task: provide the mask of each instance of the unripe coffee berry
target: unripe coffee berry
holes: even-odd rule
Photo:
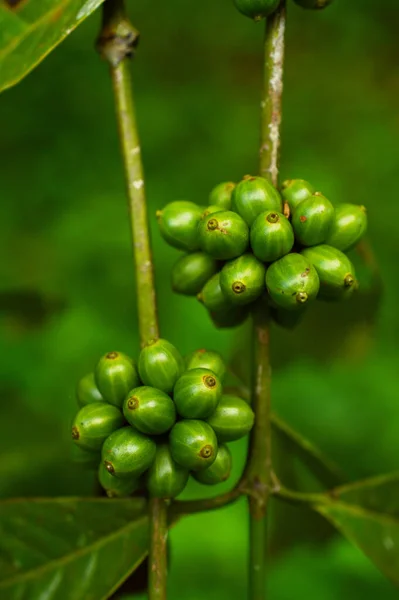
[[[114,406],[104,403],[97,402],[82,407],[76,415],[72,425],[72,438],[77,445],[88,450],[100,450],[105,439],[114,431],[122,426],[124,422],[123,416],[119,409]]]
[[[282,194],[283,198],[288,204],[291,211],[294,211],[297,206],[304,200],[310,197],[316,191],[313,185],[305,180],[297,179],[291,179],[283,182],[282,187]]]
[[[280,0],[234,0],[236,6],[239,11],[246,16],[253,19],[257,21],[269,15],[277,9]]]
[[[140,487],[140,479],[121,479],[116,477],[109,473],[104,464],[103,463],[99,465],[98,474],[98,479],[101,486],[105,491],[109,498],[116,498],[129,496]]]
[[[296,240],[301,244],[305,246],[312,246],[323,243],[327,238],[334,222],[335,211],[331,202],[321,194],[316,192],[309,198],[300,203],[293,213],[292,220],[292,225],[295,235]]]
[[[169,438],[170,449],[172,457],[176,462],[187,469],[196,471],[207,468],[215,461],[218,449],[217,439],[214,431],[206,422],[199,420],[182,420],[175,424],[170,433]]]
[[[227,480],[230,476],[232,465],[232,459],[230,451],[226,445],[220,445],[217,454],[216,458],[213,464],[205,469],[204,470],[193,473],[194,478],[199,482],[206,485],[213,485],[221,483]]]
[[[210,351],[203,349],[199,349],[186,357],[185,361],[187,370],[199,368],[208,369],[214,372],[222,382],[225,375],[226,369],[224,361],[221,355],[215,351]]]
[[[141,351],[138,364],[140,377],[144,384],[158,389],[166,393],[170,393],[172,391],[176,381],[185,369],[184,360],[174,345],[163,339],[150,340],[146,346]]]
[[[79,406],[83,407],[84,406],[96,402],[104,402],[104,399],[99,391],[95,382],[94,373],[90,373],[80,379],[77,385],[76,392],[77,399]]]
[[[134,478],[138,477],[148,469],[154,460],[156,451],[156,444],[152,439],[146,436],[129,426],[127,426],[113,432],[105,441],[102,448],[102,460],[106,468],[111,475],[122,478]]]
[[[125,400],[123,410],[125,418],[131,425],[144,434],[153,435],[159,435],[170,430],[176,420],[176,412],[175,405],[171,398],[165,393],[158,389],[147,386],[142,386],[131,390]]]
[[[226,442],[238,440],[248,434],[252,428],[254,421],[254,414],[251,408],[245,401],[238,397],[231,395],[223,395],[215,411],[206,421],[215,432],[219,442]]]
[[[202,250],[214,258],[220,260],[226,260],[234,258],[244,253],[248,246],[249,240],[249,231],[248,227],[242,218],[234,212],[230,211],[223,211],[209,215],[201,220],[198,227],[198,234]]]
[[[304,249],[301,253],[315,268],[318,274],[320,282],[320,286],[319,297],[326,299],[344,299],[351,296],[357,288],[357,284],[354,267],[348,257],[339,250],[328,245],[320,245],[310,248]]]
[[[96,367],[95,372],[95,380],[98,388],[101,394],[106,401],[116,406],[121,407],[125,397],[129,390],[139,385],[140,381],[135,361],[123,353],[117,352],[109,352],[101,358]]]
[[[303,8],[308,9],[312,9],[317,10],[325,8],[330,4],[331,4],[333,0],[294,0],[297,4]]]
[[[254,255],[260,260],[264,262],[272,262],[289,253],[294,244],[294,233],[291,225],[287,218],[281,213],[274,211],[269,211],[260,214],[252,224],[250,232],[250,242]]]
[[[219,379],[214,372],[203,368],[196,368],[185,372],[177,381],[174,388],[173,396],[177,411],[182,418],[191,419],[204,419],[210,416],[215,410],[222,395],[222,385]]]
[[[214,204],[210,204],[212,205],[208,205],[202,213],[201,218],[201,220],[205,218],[211,214],[217,213],[219,212],[223,212],[224,210],[222,207]]]
[[[237,327],[245,322],[249,315],[249,306],[248,305],[244,306],[240,306],[230,307],[224,310],[212,311],[210,312],[210,316],[213,323],[216,328],[223,329]]]
[[[365,207],[352,204],[340,204],[335,207],[335,217],[333,223],[326,241],[327,244],[336,248],[344,252],[349,250],[359,242],[366,232],[367,228],[367,215]]]
[[[210,277],[218,271],[219,267],[217,261],[207,254],[199,251],[194,253],[185,255],[178,259],[173,267],[171,276],[172,284],[172,289],[177,293],[188,295],[195,295],[199,293]]]
[[[220,285],[224,295],[232,305],[240,306],[252,303],[261,295],[265,288],[265,267],[256,257],[251,254],[245,254],[233,260],[227,262],[220,273]]]
[[[302,254],[293,253],[285,256],[272,264],[268,269],[266,273],[266,286],[270,297],[274,303],[278,306],[288,310],[294,310],[303,309],[310,302],[317,297],[320,285],[319,278],[315,268]]]
[[[223,182],[214,187],[211,192],[209,197],[209,201],[210,205],[215,205],[219,206],[223,210],[231,210],[231,196],[236,184],[232,182]]]
[[[222,311],[229,308],[231,304],[225,296],[221,288],[220,277],[220,273],[217,273],[209,279],[197,297],[200,302],[204,304],[207,309],[213,311]]]
[[[160,230],[162,237],[173,247],[189,252],[199,250],[199,242],[197,234],[197,229],[203,210],[203,209],[194,203],[187,201],[175,201],[165,206],[163,210],[157,212],[157,217]]]
[[[186,486],[189,475],[189,471],[175,462],[172,457],[168,444],[162,444],[157,447],[156,458],[146,474],[146,482],[148,491],[151,497],[170,499],[174,498],[180,494]]]
[[[258,215],[267,211],[281,211],[282,205],[281,198],[278,192],[270,182],[261,177],[256,177],[246,176],[235,188],[232,195],[232,210],[236,211],[242,217],[249,227],[250,227]]]

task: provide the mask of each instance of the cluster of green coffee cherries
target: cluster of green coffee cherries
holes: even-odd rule
[[[258,21],[272,14],[277,9],[281,2],[281,0],[234,0],[235,5],[240,12],[246,16],[257,21]],[[324,8],[331,4],[332,0],[294,0],[295,3],[303,8],[308,9],[319,10]]]
[[[243,438],[251,429],[254,421],[254,414],[248,403],[236,396],[223,394],[223,381],[226,369],[222,358],[217,352],[202,350],[196,351],[184,359],[172,344],[162,338],[148,343],[141,351],[138,363],[123,353],[111,352],[101,358],[93,372],[80,379],[77,388],[77,397],[80,408],[72,423],[72,437],[76,444],[74,459],[89,466],[98,467],[99,482],[109,497],[123,497],[145,488],[151,497],[174,498],[184,490],[190,474],[200,483],[210,485],[225,481],[230,475],[232,459],[227,443]]]
[[[157,213],[161,234],[170,245],[186,251],[185,255],[178,259],[172,270],[172,288],[177,293],[196,296],[208,310],[215,325],[222,327],[234,326],[244,321],[255,304],[267,303],[274,319],[282,325],[293,326],[304,311],[314,299],[340,300],[350,297],[357,287],[354,267],[346,254],[363,236],[367,227],[367,215],[364,207],[351,204],[334,205],[308,182],[300,179],[284,181],[280,193],[267,179],[247,175],[237,184],[230,182],[220,184],[212,190],[207,208],[185,201],[174,201]]]

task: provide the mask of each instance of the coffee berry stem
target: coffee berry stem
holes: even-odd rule
[[[137,307],[140,341],[142,347],[151,339],[158,339],[159,335],[153,265],[145,190],[144,176],[136,117],[129,60],[137,46],[139,35],[127,17],[123,0],[106,0],[103,6],[103,19],[102,28],[97,44],[98,51],[109,64],[113,89],[120,143],[125,172],[130,226],[132,238],[137,294]],[[149,600],[166,600],[167,533],[168,529],[166,503],[161,499],[152,499],[149,504],[150,536],[148,590]]]

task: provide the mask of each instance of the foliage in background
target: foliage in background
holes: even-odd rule
[[[138,342],[134,316],[134,291],[131,276],[130,240],[125,211],[124,188],[106,67],[91,48],[98,28],[98,14],[79,29],[24,82],[1,97],[2,150],[0,222],[1,270],[1,406],[0,410],[1,496],[91,494],[92,483],[68,461],[68,421],[75,407],[73,382],[93,366],[95,357],[112,348],[137,354]],[[305,13],[290,4],[284,110],[282,177],[307,177],[332,200],[366,204],[370,218],[370,231],[386,289],[378,321],[373,329],[368,318],[360,320],[349,338],[342,333],[341,322],[352,320],[338,309],[333,321],[320,335],[320,326],[308,320],[296,334],[274,334],[274,404],[279,413],[316,443],[342,467],[351,479],[398,468],[399,410],[396,399],[396,342],[399,319],[396,307],[398,290],[395,240],[399,209],[395,200],[396,186],[398,127],[395,108],[399,85],[396,65],[395,1],[386,2],[383,12],[370,0],[346,4],[339,2],[323,14]],[[157,21],[146,3],[136,3],[131,13],[142,34],[139,59],[135,63],[138,110],[152,217],[157,209],[173,199],[186,198],[202,204],[213,184],[256,170],[260,65],[258,59],[263,29],[241,18],[226,0],[217,5],[207,0],[195,6],[181,0],[158,7]],[[245,596],[245,512],[241,503],[217,513],[193,517],[172,532],[171,589],[191,589],[192,600],[204,596],[217,599]],[[329,537],[323,553],[310,544],[294,548],[276,562],[270,578],[275,599],[288,600],[294,590],[322,600],[356,597],[394,597],[395,592],[357,551],[338,539]],[[160,240],[152,218],[162,333],[186,353],[204,345],[225,351],[238,340],[234,333],[215,333],[202,306],[171,294],[168,279],[171,265],[178,255]],[[234,457],[237,476],[243,461],[243,446],[239,444]],[[200,488],[193,482],[187,496],[194,497]],[[333,360],[341,349],[341,338],[346,360]]]

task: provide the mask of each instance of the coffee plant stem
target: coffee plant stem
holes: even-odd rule
[[[127,18],[123,0],[107,0],[104,5],[102,30],[98,42],[98,48],[101,54],[109,63],[113,88],[120,142],[125,172],[130,226],[132,237],[137,293],[137,305],[140,341],[142,346],[151,339],[159,337],[153,266],[141,152],[135,110],[129,60],[138,42],[138,33]],[[164,500],[155,499],[150,501],[150,512],[149,591],[149,600],[166,600],[166,562],[167,508]]]
[[[254,352],[253,356],[252,405],[255,415],[255,424],[250,436],[249,458],[245,474],[245,481],[248,488],[250,549],[249,556],[249,600],[264,600],[266,596],[267,513],[268,503],[272,488],[271,437],[271,382],[269,318],[263,306],[255,310],[253,316],[253,338]],[[260,175],[268,179],[273,185],[277,186],[278,180],[282,107],[284,44],[286,13],[285,0],[283,0],[275,13],[267,19],[264,42],[264,82],[261,108]]]
[[[178,516],[192,514],[221,508],[236,501],[242,493],[243,493],[239,483],[235,488],[225,493],[215,497],[197,500],[179,501],[174,501],[171,508],[172,514],[174,516]]]

